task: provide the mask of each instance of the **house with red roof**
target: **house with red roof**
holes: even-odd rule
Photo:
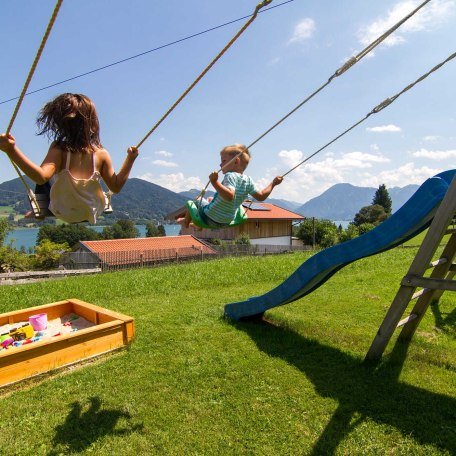
[[[248,235],[252,245],[275,245],[292,246],[292,228],[293,224],[304,220],[304,217],[300,215],[270,203],[245,202],[243,205],[248,217],[247,222],[241,225],[216,230],[212,229],[201,229],[191,226],[188,228],[182,227],[181,231],[181,235],[191,235],[204,240],[218,239],[223,240],[231,240],[235,239],[241,235]],[[184,212],[184,208],[180,208],[167,216],[171,221]]]
[[[98,263],[103,268],[139,267],[172,261],[176,261],[194,259],[209,255],[216,255],[217,253],[214,249],[195,237],[190,235],[176,236],[137,238],[106,240],[88,241],[80,241],[73,252],[68,256],[75,262],[79,264],[89,264]]]

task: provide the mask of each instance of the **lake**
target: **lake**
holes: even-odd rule
[[[19,249],[23,246],[27,249],[35,247],[36,243],[36,239],[39,228],[19,228],[14,230],[6,237],[5,246],[11,241],[9,240],[13,240],[13,248]],[[180,229],[180,225],[174,224],[164,224],[165,231],[167,236],[175,236],[179,234]],[[146,227],[145,225],[135,225],[140,233],[140,237],[145,237]],[[98,232],[102,231],[104,227],[102,226],[92,226],[90,228]]]

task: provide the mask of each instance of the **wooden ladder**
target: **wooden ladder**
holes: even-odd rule
[[[438,300],[445,290],[456,291],[456,280],[452,280],[456,273],[456,266],[453,262],[456,254],[456,230],[453,226],[456,209],[456,176],[448,189],[438,209],[422,243],[406,275],[402,280],[398,291],[365,357],[366,360],[376,360],[380,359],[395,330],[402,327],[398,340],[410,341],[430,304]],[[432,261],[444,235],[451,234],[449,239],[439,259]],[[401,320],[410,302],[416,298],[416,302],[410,314]],[[428,269],[433,269],[428,277],[423,276]]]

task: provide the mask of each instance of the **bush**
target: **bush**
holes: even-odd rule
[[[342,230],[339,234],[339,242],[345,242],[355,238],[359,235],[359,229],[352,223],[350,223],[347,228],[348,229]]]
[[[8,246],[0,246],[0,272],[4,273],[9,272],[26,271],[30,269],[30,261],[29,256],[15,249],[10,245]]]
[[[237,237],[235,238],[234,243],[234,244],[239,245],[251,245],[250,239],[248,235],[243,233],[242,233]]]
[[[359,234],[361,235],[366,233],[376,227],[375,226],[375,225],[371,223],[362,223],[358,228]]]
[[[45,238],[35,249],[35,254],[32,261],[34,269],[40,270],[44,270],[55,269],[59,264],[59,260],[62,254],[71,250],[67,243],[55,243]]]
[[[308,218],[304,220],[298,227],[296,233],[297,237],[303,241],[307,245],[313,245],[314,234],[315,236],[315,244],[325,248],[335,244],[338,240],[338,230],[336,226],[332,221],[324,219],[321,220]]]

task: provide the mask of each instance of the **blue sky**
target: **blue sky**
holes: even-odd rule
[[[204,187],[212,170],[219,168],[219,151],[223,146],[237,142],[249,144],[329,78],[342,63],[421,3],[417,1],[369,0],[296,0],[258,15],[257,19],[140,149],[140,155],[131,174],[175,191]],[[428,177],[456,165],[456,120],[455,103],[456,60],[453,60],[378,114],[374,116],[289,175],[271,196],[303,203],[337,183],[345,182],[361,186],[377,186],[383,183],[390,187],[421,183]],[[380,102],[399,91],[455,51],[456,0],[432,0],[416,16],[405,24],[385,43],[340,77],[252,148],[252,160],[247,171],[260,185],[265,185],[276,175],[282,174],[361,118]],[[39,163],[49,147],[47,139],[36,136],[35,117],[44,102],[63,92],[82,92],[95,100],[100,118],[102,143],[111,153],[116,169],[121,165],[128,147],[140,140],[244,23],[246,19],[129,61],[26,97],[12,130],[21,149]],[[169,0],[163,1],[137,0],[65,0],[30,87],[34,90],[151,49],[252,13],[258,0]],[[0,34],[4,59],[0,68],[0,102],[19,94],[55,4],[55,0],[3,0]],[[16,102],[0,103],[0,120],[5,130]],[[0,182],[17,177],[6,157],[1,157]]]

